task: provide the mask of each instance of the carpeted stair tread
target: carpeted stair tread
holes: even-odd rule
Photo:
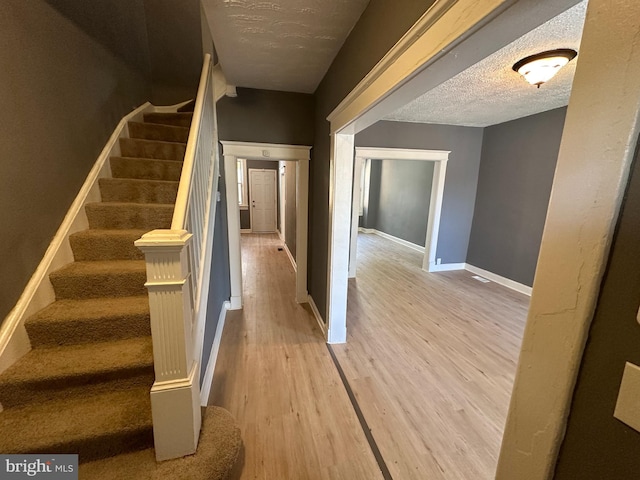
[[[187,143],[189,132],[189,128],[185,127],[149,123],[133,122],[129,122],[128,125],[130,138],[133,138],[174,142]]]
[[[182,161],[170,160],[149,159],[136,157],[111,157],[110,161],[113,178],[126,178],[173,181],[179,181],[182,169]]]
[[[153,382],[153,361],[151,336],[116,341],[33,349],[0,375],[0,402],[5,408],[28,403],[35,403],[58,397],[69,398],[80,390],[84,395],[91,391],[108,391],[135,386],[150,386]]]
[[[145,113],[143,116],[145,123],[150,123],[186,127],[190,127],[193,115],[193,112],[164,113],[154,112],[156,113]]]
[[[186,145],[183,143],[151,140],[147,140],[131,138],[120,138],[121,155],[125,157],[134,157],[177,160],[183,160],[185,155]]]
[[[164,204],[175,203],[179,182],[175,181],[131,179],[113,178],[103,178],[99,180],[100,190],[103,202],[120,202],[143,203],[159,203]]]
[[[81,462],[107,458],[121,453],[150,448],[153,443],[153,438],[149,392],[149,386],[95,395],[78,396],[72,399],[63,399],[8,409],[0,413],[0,452],[5,454],[16,453],[79,453]]]
[[[170,228],[173,215],[174,204],[147,204],[131,203],[109,202],[103,202],[99,203],[90,203],[85,206],[90,228],[93,229],[144,229],[149,230],[166,228]]]
[[[70,345],[94,342],[111,341],[151,335],[148,296],[142,295],[131,297],[83,299],[77,300],[61,300],[54,302],[27,319],[25,326],[33,348],[61,345]]]
[[[153,449],[115,456],[101,460],[82,464],[79,470],[80,478],[96,480],[118,480],[125,479],[148,480],[225,480],[239,477],[243,461],[242,441],[239,427],[231,414],[222,408],[210,406],[204,410],[202,429],[196,454],[190,456],[156,463]]]
[[[101,261],[73,262],[50,274],[50,279],[55,291],[57,300],[64,299],[75,299],[105,297],[137,296],[145,294],[146,268],[145,262],[140,260],[117,260],[115,261]]]
[[[72,234],[69,238],[74,257],[76,261],[119,260],[140,260],[144,259],[144,255],[133,243],[150,230],[146,229],[89,229]]]

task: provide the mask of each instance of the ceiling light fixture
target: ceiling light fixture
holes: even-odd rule
[[[525,78],[527,82],[538,87],[552,78],[557,72],[577,55],[577,51],[570,49],[558,49],[540,53],[524,58],[513,65],[513,70],[520,74]]]

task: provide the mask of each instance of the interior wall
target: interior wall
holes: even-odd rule
[[[223,97],[218,103],[218,118],[219,136],[220,140],[272,143],[300,145],[312,145],[314,137],[313,96],[308,94],[237,88],[238,97]]]
[[[485,128],[475,208],[467,259],[467,263],[532,287],[564,124],[566,107]]]
[[[581,479],[587,480],[635,478],[640,470],[640,433],[613,417],[624,366],[627,361],[640,366],[640,328],[636,319],[640,294],[640,182],[640,156],[637,150],[628,188],[618,223],[608,263],[576,384],[565,436],[558,459],[554,478],[558,480]]]
[[[418,245],[425,247],[428,216],[435,162],[419,161],[387,160],[373,160],[370,179],[369,209],[367,219],[364,223],[364,228],[372,228]]]
[[[285,175],[285,194],[286,198],[285,209],[285,242],[289,250],[295,259],[296,253],[296,243],[297,221],[296,187],[297,163],[293,161],[286,162]]]
[[[371,0],[335,58],[315,93],[315,135],[313,159],[310,163],[310,190],[309,194],[310,216],[308,289],[322,317],[326,321],[327,292],[329,173],[330,175],[330,123],[325,119],[358,83],[426,11],[433,4],[435,0]]]
[[[203,37],[201,31],[201,13],[199,0],[144,0],[150,57],[152,84],[151,102],[157,105],[170,105],[194,98],[197,92],[203,60]]]
[[[0,145],[0,221],[3,226],[3,239],[0,245],[1,270],[0,281],[0,319],[4,319],[19,298],[105,143],[122,117],[150,97],[150,72],[143,0],[106,0],[99,2],[80,2],[68,0],[6,0],[2,3],[0,19],[0,63],[2,67],[0,125],[1,132]]]
[[[462,263],[466,261],[474,209],[482,146],[483,128],[398,122],[380,121],[356,135],[355,142],[357,147],[376,147],[445,150],[450,152],[445,181],[438,245],[436,256],[442,259],[442,263]],[[419,231],[414,229],[410,241],[424,246],[426,235],[426,221],[428,210],[421,215],[416,207],[411,211],[422,218]],[[427,166],[422,164],[431,164],[433,169],[433,162],[412,162],[406,168],[414,172],[415,177],[425,176]],[[369,198],[370,211],[376,194],[374,189],[370,187]],[[374,209],[369,215],[373,214],[375,223],[380,221],[379,213]],[[371,176],[375,173],[372,165]]]
[[[229,300],[231,296],[227,213],[225,173],[223,159],[220,153],[220,176],[218,186],[221,200],[217,202],[215,220],[213,246],[211,272],[204,338],[200,378],[200,385],[202,383],[210,357],[222,307],[225,301]]]

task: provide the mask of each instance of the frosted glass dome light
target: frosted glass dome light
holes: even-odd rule
[[[513,65],[513,70],[522,75],[527,82],[538,87],[552,78],[559,70],[576,57],[577,53],[575,50],[567,49],[558,49],[544,52],[524,58]]]

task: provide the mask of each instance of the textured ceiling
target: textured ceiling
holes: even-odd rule
[[[530,55],[551,49],[568,48],[579,49],[587,3],[585,0],[493,54],[384,118],[385,120],[483,127],[500,123],[568,105],[577,58],[564,67],[555,77],[539,88],[530,85],[518,74],[512,70],[512,65],[519,60]]]
[[[224,0],[201,0],[208,20],[221,65],[228,82],[236,86],[307,93],[313,93],[356,22],[370,0],[284,0],[274,1]]]

